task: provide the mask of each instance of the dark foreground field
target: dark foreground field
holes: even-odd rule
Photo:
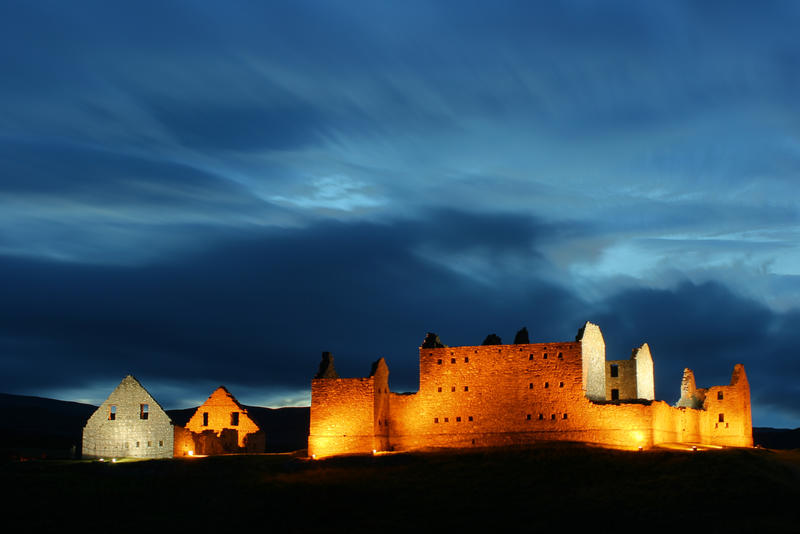
[[[236,456],[115,463],[55,461],[8,462],[0,465],[3,485],[13,493],[4,503],[4,527],[24,527],[26,531],[63,530],[77,524],[87,531],[127,532],[188,531],[227,531],[244,528],[268,532],[486,532],[529,532],[539,528],[591,527],[593,531],[684,532],[699,528],[709,532],[797,532],[800,526],[800,451],[736,450],[694,452],[622,452],[580,446],[563,445],[501,451],[412,454],[339,458],[311,461],[290,455]]]

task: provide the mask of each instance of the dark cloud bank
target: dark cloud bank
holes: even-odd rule
[[[796,43],[800,11],[795,2],[499,2],[317,2],[231,2],[220,8],[211,3],[140,2],[131,7],[103,2],[3,2],[0,11],[0,282],[0,392],[103,396],[127,373],[137,374],[166,406],[204,397],[219,383],[254,391],[307,392],[322,350],[334,351],[341,374],[361,377],[379,355],[388,359],[394,390],[417,388],[417,346],[429,330],[451,345],[477,344],[493,331],[507,341],[525,324],[536,341],[570,340],[587,319],[602,326],[610,358],[625,358],[632,348],[648,341],[655,356],[657,397],[675,401],[683,367],[693,367],[700,386],[728,383],[734,363],[744,363],[752,383],[755,424],[784,426],[800,421],[800,365],[793,335],[797,321],[797,128],[800,54]]]
[[[800,392],[791,377],[800,373],[795,355],[794,330],[800,311],[777,313],[714,282],[697,285],[687,282],[670,289],[623,289],[601,302],[590,303],[577,292],[544,279],[549,266],[534,250],[552,230],[533,218],[440,211],[423,220],[399,220],[389,224],[351,223],[321,224],[302,229],[231,235],[198,253],[136,267],[112,267],[5,258],[0,264],[4,288],[0,309],[3,391],[26,392],[113,382],[128,372],[177,382],[186,389],[208,381],[240,384],[255,388],[307,390],[322,350],[334,351],[341,374],[360,377],[368,372],[370,362],[382,355],[388,359],[395,391],[417,389],[417,346],[429,329],[437,332],[448,345],[478,344],[491,331],[510,343],[517,328],[527,324],[534,341],[570,340],[586,319],[598,323],[605,333],[609,358],[626,358],[633,347],[648,341],[656,361],[657,397],[675,401],[683,366],[694,368],[700,385],[726,384],[735,363],[744,362],[753,386],[753,404],[760,407],[758,423],[768,424],[770,409],[789,417],[799,417]],[[457,269],[462,253],[486,257],[518,255],[533,266],[527,276],[499,274],[496,279],[475,280]],[[161,398],[162,403],[171,407],[172,398]]]

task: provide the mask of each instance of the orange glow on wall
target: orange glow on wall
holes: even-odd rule
[[[388,388],[388,368],[381,358],[368,378],[325,377],[312,379],[312,401],[308,454],[317,457],[341,454],[369,454],[375,451],[410,450],[428,447],[470,447],[503,446],[553,440],[586,442],[627,449],[647,448],[665,442],[692,442],[732,446],[752,446],[749,388],[743,366],[737,364],[730,385],[711,387],[703,405],[696,408],[676,407],[652,399],[653,368],[649,348],[645,345],[635,350],[631,360],[613,360],[623,370],[613,378],[621,384],[619,398],[613,400],[606,379],[611,372],[605,362],[605,345],[598,327],[587,322],[575,342],[420,348],[420,390],[411,394],[391,393]],[[724,413],[724,422],[719,422],[719,413]]]
[[[186,425],[184,433],[179,437],[176,431],[176,455],[185,455],[191,449],[194,453],[211,454],[222,452],[238,452],[236,448],[250,452],[264,452],[264,436],[257,424],[250,418],[246,410],[225,387],[219,386],[195,412]],[[213,436],[217,439],[207,439]]]

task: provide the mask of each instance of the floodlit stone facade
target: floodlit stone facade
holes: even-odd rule
[[[225,387],[219,386],[196,411],[184,428],[175,431],[175,456],[184,456],[191,454],[215,454],[265,451],[265,436],[256,423],[251,419],[246,410]]]
[[[681,399],[676,407],[654,399],[653,360],[647,343],[634,350],[630,360],[606,361],[604,339],[598,326],[587,322],[579,331],[574,342],[448,347],[426,341],[420,349],[420,391],[410,394],[391,393],[388,387],[388,367],[383,359],[378,360],[367,378],[339,378],[333,367],[333,360],[327,352],[312,385],[312,400],[308,455],[321,456],[436,447],[478,447],[522,444],[550,440],[583,442],[628,449],[648,448],[661,443],[679,442],[734,446],[753,446],[749,387],[743,366],[736,364],[730,385],[696,389],[691,371],[685,372]]]
[[[157,402],[133,376],[127,375],[88,420],[83,430],[82,453],[83,458],[109,458],[126,457],[149,458],[165,458],[172,457],[174,432],[171,420]]]

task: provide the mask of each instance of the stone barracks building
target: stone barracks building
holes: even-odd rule
[[[190,453],[207,455],[216,454],[265,451],[265,434],[249,416],[247,411],[224,386],[219,386],[195,412],[185,427],[175,427],[175,456],[184,456]]]
[[[167,458],[192,454],[214,454],[248,452],[265,452],[265,435],[229,391],[221,386],[198,408],[185,427],[173,423],[167,414],[136,378],[128,374],[88,420],[83,430],[82,458],[117,458],[126,457],[149,458]]]
[[[686,368],[681,386],[681,397],[676,406],[654,400],[653,360],[647,343],[634,350],[629,360],[606,361],[604,338],[598,326],[588,322],[580,329],[574,342],[529,343],[526,330],[510,345],[492,344],[491,335],[482,346],[446,347],[431,333],[419,349],[420,385],[417,393],[399,394],[388,391],[388,367],[381,357],[366,378],[339,378],[330,355],[326,352],[313,383],[308,455],[318,456],[438,447],[478,447],[515,445],[549,440],[583,442],[628,449],[648,448],[661,443],[680,442],[728,446],[753,446],[749,386],[743,365],[735,365],[730,384],[703,389],[696,388],[692,371]]]
[[[127,457],[150,458],[167,458],[173,456],[174,430],[171,420],[162,408],[136,378],[128,374],[88,420],[83,430],[82,451],[83,458],[104,458]]]

